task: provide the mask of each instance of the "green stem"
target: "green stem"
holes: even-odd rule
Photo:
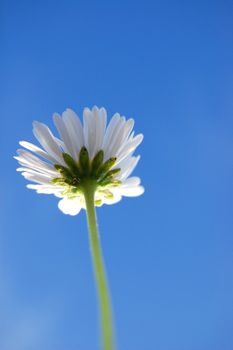
[[[106,350],[114,350],[113,327],[111,307],[109,294],[104,265],[101,247],[98,230],[97,223],[94,201],[95,188],[95,184],[88,182],[83,188],[84,195],[86,204],[86,210],[89,232],[89,238],[92,257],[93,265],[97,287],[98,296],[99,300],[100,312],[101,326],[103,349]]]

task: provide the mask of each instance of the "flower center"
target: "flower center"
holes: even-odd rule
[[[62,154],[66,166],[58,164],[53,165],[60,174],[60,177],[54,178],[51,183],[64,187],[63,195],[74,196],[80,192],[83,192],[83,188],[87,180],[89,181],[91,180],[98,190],[105,190],[109,187],[117,186],[122,183],[114,177],[122,170],[119,168],[112,169],[116,162],[117,158],[113,156],[104,162],[104,154],[103,150],[98,151],[94,158],[91,161],[89,157],[88,150],[83,146],[80,151],[78,161],[75,161],[69,154],[65,153]]]

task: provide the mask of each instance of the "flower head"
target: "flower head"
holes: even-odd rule
[[[46,125],[35,121],[33,125],[33,133],[43,148],[22,140],[19,144],[26,149],[18,149],[16,158],[21,166],[16,171],[20,171],[25,178],[33,183],[26,186],[38,193],[53,194],[57,197],[61,198],[58,204],[59,209],[66,214],[75,215],[79,213],[81,208],[85,208],[83,189],[88,180],[95,186],[95,205],[112,204],[121,200],[122,196],[139,196],[144,192],[144,188],[140,185],[140,178],[130,176],[141,157],[132,154],[143,139],[143,134],[134,136],[133,128],[134,124],[133,118],[127,120],[118,113],[114,114],[107,127],[107,114],[105,109],[94,106],[92,110],[85,108],[83,112],[83,127],[79,118],[73,110],[67,109],[61,116],[55,113],[53,119],[59,134],[60,138],[56,137]]]

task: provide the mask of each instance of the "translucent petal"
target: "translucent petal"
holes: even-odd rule
[[[135,186],[137,187],[121,188],[119,189],[120,193],[124,196],[130,197],[134,197],[139,196],[144,193],[144,187],[140,186]]]
[[[120,120],[120,114],[118,113],[116,113],[111,119],[106,131],[104,138],[103,144],[104,156],[105,156],[104,160],[106,160],[110,158],[109,153],[109,149],[112,137],[113,137],[115,129],[116,129]]]
[[[44,124],[35,121],[34,123],[33,121],[33,132],[35,136],[45,150],[53,157],[59,162],[62,164],[64,164],[62,157],[62,153],[60,148],[53,135],[49,128]]]
[[[56,125],[56,129],[57,128],[61,138],[66,146],[66,147],[68,151],[68,155],[69,153],[71,157],[74,158],[78,155],[77,154],[74,144],[72,140],[72,136],[68,129],[67,128],[65,121],[56,113],[53,116],[54,124]]]
[[[69,132],[71,140],[72,140],[73,148],[75,152],[74,159],[78,161],[78,155],[80,150],[84,144],[83,135],[83,130],[81,122],[79,118],[76,113],[72,110],[71,109],[67,109],[62,115],[64,121],[66,125],[67,131]]]
[[[51,182],[51,178],[45,175],[41,174],[36,174],[25,172],[23,172],[22,175],[23,176],[28,180],[41,184],[50,184]]]
[[[125,118],[123,117],[121,117],[116,126],[110,142],[109,141],[108,150],[108,157],[116,156],[120,147],[121,147],[123,138],[124,136]]]
[[[18,153],[19,157],[13,157],[18,160],[21,165],[28,167],[32,169],[35,169],[43,173],[46,172],[46,173],[55,174],[53,175],[58,174],[52,165],[45,162],[29,152],[22,149],[18,149],[20,150],[17,150],[17,155]]]
[[[135,150],[137,146],[141,143],[143,139],[143,135],[141,134],[140,134],[136,136],[131,140],[126,143],[125,144],[124,146],[120,148],[116,155],[118,159],[118,161],[120,161],[126,157]]]
[[[44,158],[52,162],[54,162],[57,160],[39,147],[29,142],[25,141],[20,141],[19,144],[23,147],[27,149]]]
[[[129,177],[131,178],[127,178],[123,183],[121,186],[121,188],[126,188],[139,186],[141,182],[141,179],[138,177]]]
[[[103,142],[106,125],[106,121],[107,115],[106,111],[104,108],[100,108],[98,111],[98,115],[96,121],[96,137],[94,149],[94,153],[92,157],[95,156],[98,151],[102,149]]]
[[[80,198],[78,198],[70,200],[66,198],[64,198],[60,200],[58,204],[58,208],[65,214],[71,215],[73,216],[78,214],[82,208],[80,201]]]
[[[120,180],[123,181],[129,176],[130,176],[133,171],[138,163],[140,159],[140,156],[136,156],[138,157],[132,157],[124,159],[122,162],[117,165],[116,164],[116,168],[118,165],[121,169],[121,170],[120,174],[116,177]]]
[[[56,186],[37,184],[28,184],[26,187],[30,189],[36,190],[38,192],[36,193],[47,194],[53,194],[57,196],[60,195],[58,194],[64,190],[64,188]]]

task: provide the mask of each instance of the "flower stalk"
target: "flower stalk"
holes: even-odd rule
[[[83,192],[85,200],[86,206],[86,210],[89,233],[89,239],[92,258],[93,266],[95,277],[99,303],[100,316],[101,326],[102,340],[103,350],[114,350],[115,348],[114,342],[113,325],[111,306],[106,275],[102,253],[97,223],[96,211],[95,210],[94,198],[96,187],[95,181],[90,180],[85,182],[83,186]]]

